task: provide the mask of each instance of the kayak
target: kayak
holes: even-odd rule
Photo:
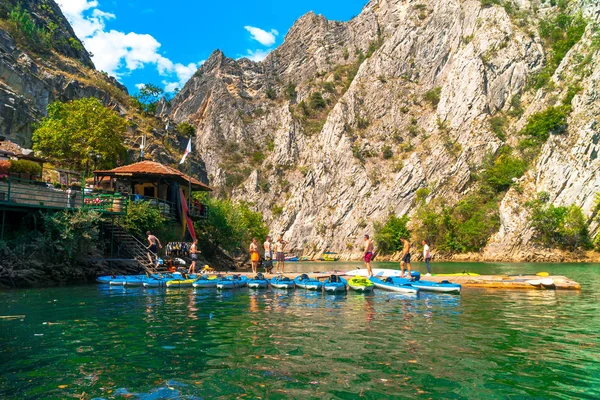
[[[373,276],[386,277],[392,276],[397,277],[401,277],[401,271],[393,269],[372,269]],[[368,277],[368,273],[366,269],[358,269],[354,270],[345,272],[345,276],[353,276]],[[418,273],[416,271],[411,271],[411,277]]]
[[[445,280],[441,282],[426,281],[420,280],[412,280],[405,278],[390,277],[394,284],[404,284],[409,285],[422,291],[438,292],[447,293],[452,293],[459,294],[461,290],[461,285],[449,282]]]
[[[191,285],[195,288],[216,288],[217,286],[218,277],[214,275],[210,276],[204,275],[202,275],[196,279]]]
[[[296,277],[294,280],[295,285],[300,288],[310,290],[321,290],[323,286],[323,282],[313,278],[310,278],[307,274],[303,274],[301,275]]]
[[[370,280],[364,277],[359,276],[355,276],[347,281],[349,288],[352,290],[365,293],[373,291],[374,285]]]
[[[257,289],[262,288],[267,288],[269,283],[268,279],[264,277],[263,273],[258,273],[255,277],[249,280],[248,281],[248,287],[251,288]]]
[[[192,287],[192,286],[195,281],[195,279],[175,279],[166,282],[166,286],[170,288],[181,287]]]
[[[96,282],[103,284],[109,284],[111,280],[112,281],[125,280],[123,279],[132,278],[141,279],[147,276],[145,275],[110,275],[108,276],[100,276],[96,278]]]
[[[323,288],[324,286],[324,291],[329,292],[344,292],[348,289],[346,287],[346,283],[347,283],[345,279],[337,275],[331,275],[324,283]]]
[[[279,289],[294,289],[295,285],[294,281],[289,278],[282,275],[279,275],[274,277],[269,281],[272,287]]]
[[[283,259],[287,262],[295,262],[299,261],[299,258],[296,256],[288,256]]]
[[[411,294],[418,295],[419,289],[407,284],[397,284],[393,283],[393,278],[389,277],[383,280],[376,277],[371,277],[370,279],[373,283],[376,288],[385,290],[390,291],[398,292],[406,294]]]
[[[160,277],[156,277],[152,276],[149,278],[144,279],[143,284],[144,287],[162,287],[166,286],[166,283],[170,281],[178,279],[179,280],[183,279],[180,273],[176,277],[172,276],[167,276],[167,275]]]
[[[219,278],[217,281],[217,289],[233,289],[242,287],[246,286],[248,281],[247,277],[238,275],[233,275],[225,277]]]

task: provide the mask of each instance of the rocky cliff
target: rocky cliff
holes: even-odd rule
[[[548,191],[554,204],[578,204],[591,218],[599,182],[596,177],[597,157],[598,46],[593,45],[598,23],[598,4],[588,0],[569,5],[570,14],[583,13],[588,25],[583,37],[560,63],[546,88],[532,89],[527,82],[548,64],[549,50],[538,32],[539,23],[557,11],[549,2],[523,1],[492,2],[447,0],[410,1],[372,0],[359,15],[347,23],[330,21],[311,12],[299,19],[286,35],[284,43],[262,62],[230,59],[217,50],[162,113],[176,122],[187,121],[199,127],[196,144],[214,184],[238,199],[251,202],[264,214],[274,235],[282,234],[296,249],[310,255],[329,249],[355,256],[363,233],[372,232],[373,222],[383,220],[389,213],[408,214],[414,213],[416,191],[427,187],[427,201],[444,198],[451,205],[474,189],[473,172],[481,168],[487,156],[495,154],[502,145],[517,146],[519,132],[531,114],[560,102],[570,82],[576,78],[581,90],[573,97],[568,134],[549,138],[517,190],[511,188],[500,203],[500,230],[490,240],[483,253],[488,259],[527,258],[533,246],[524,203],[538,192]],[[497,135],[490,126],[491,117],[508,114],[515,106],[513,99],[519,99],[522,111],[505,118],[504,135]],[[587,57],[585,74],[580,72],[582,57]]]

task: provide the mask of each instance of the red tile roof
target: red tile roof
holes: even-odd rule
[[[174,168],[152,161],[142,161],[137,163],[115,168],[111,170],[104,170],[94,171],[94,174],[99,175],[117,175],[122,174],[145,175],[168,176],[179,178],[187,182],[189,181],[192,185],[199,187],[207,191],[211,191],[213,189],[194,178],[189,176]]]

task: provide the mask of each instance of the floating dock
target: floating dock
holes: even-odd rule
[[[440,282],[446,280],[450,282],[460,284],[465,288],[509,289],[514,290],[581,290],[581,285],[577,282],[570,279],[564,276],[546,276],[542,277],[534,275],[489,275],[467,276],[426,276],[421,275],[421,279],[431,281]],[[318,279],[325,279],[332,274],[340,275],[349,278],[353,276],[346,276],[344,271],[328,271],[330,272],[307,273],[310,277]],[[292,279],[298,275],[302,274],[302,272],[286,272],[284,275]],[[245,272],[228,272],[231,273],[244,275],[251,279],[255,274]],[[277,274],[263,274],[269,280]],[[552,282],[552,284],[547,283]]]

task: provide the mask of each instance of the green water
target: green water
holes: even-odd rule
[[[520,291],[464,289],[461,296],[422,294],[416,299],[379,291],[372,295],[327,295],[299,291],[253,291],[246,289],[223,293],[212,289],[174,289],[113,288],[95,284],[72,287],[8,291],[0,292],[0,316],[25,315],[16,319],[0,319],[0,399],[130,398],[153,399],[246,398],[415,398],[488,399],[517,398],[600,398],[600,265],[578,264],[436,264],[433,272],[525,273],[543,271],[566,275],[582,283],[582,292]],[[360,264],[324,263],[287,264],[290,270],[352,269]],[[398,264],[377,263],[376,268],[390,268]]]

